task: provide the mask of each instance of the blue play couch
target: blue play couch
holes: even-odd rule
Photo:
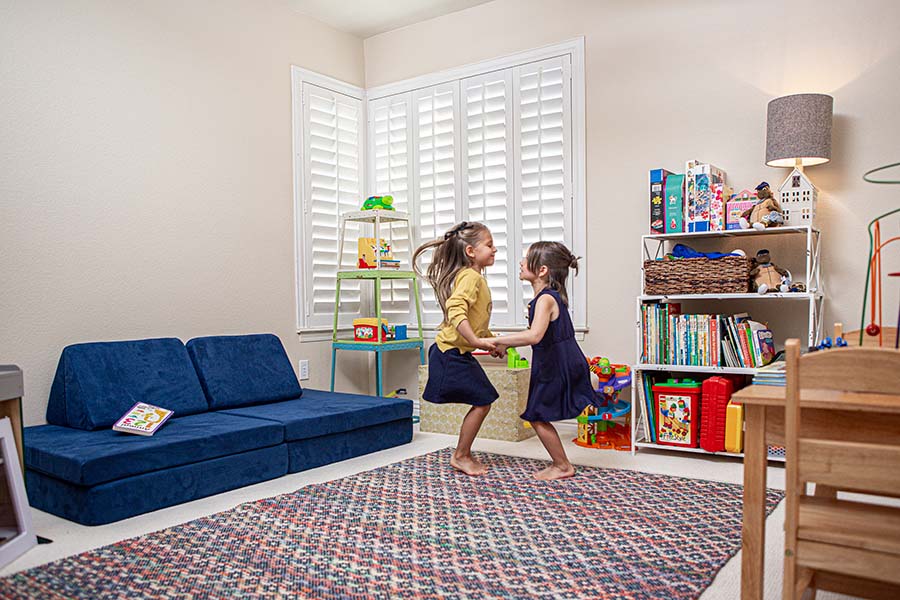
[[[301,389],[284,348],[276,335],[198,337],[185,344],[174,338],[78,344],[64,348],[51,389],[47,413],[48,424],[24,429],[27,498],[33,507],[85,525],[99,525],[274,478],[410,442],[412,438],[412,403],[408,400]],[[139,400],[175,411],[173,417],[151,437],[112,432],[112,424]]]

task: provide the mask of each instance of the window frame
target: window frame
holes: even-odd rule
[[[585,180],[585,103],[584,37],[579,37],[567,41],[400,81],[367,89],[365,102],[367,111],[369,103],[402,94],[412,94],[414,100],[416,90],[447,84],[451,84],[500,70],[508,69],[567,55],[570,60],[570,158],[572,170],[570,200],[572,214],[566,216],[567,223],[571,223],[572,251],[578,256],[585,257],[587,253],[587,240]],[[588,330],[587,315],[587,271],[582,269],[580,276],[574,278],[573,285],[574,312],[573,319],[576,330],[581,333]],[[462,149],[459,143],[460,151],[456,153],[456,175],[458,182],[462,179]],[[366,146],[366,160],[370,170],[374,167],[374,156]],[[457,129],[463,125],[459,116],[460,102],[455,103]],[[521,326],[494,327],[496,331],[521,330]],[[509,260],[518,262],[517,252],[509,254]],[[418,207],[411,204],[411,215],[418,215]],[[462,201],[461,192],[456,200],[459,205]],[[373,193],[371,187],[367,187],[367,194]],[[370,128],[373,123],[367,115]]]

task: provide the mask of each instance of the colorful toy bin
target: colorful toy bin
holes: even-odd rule
[[[667,382],[653,385],[654,402],[657,425],[657,442],[662,445],[668,445],[686,447],[698,447],[698,434],[699,410],[701,394],[701,384],[690,379],[681,380],[669,379]]]
[[[365,342],[378,343],[386,341],[389,337],[389,326],[387,320],[383,319],[381,328],[378,328],[376,318],[361,318],[353,320],[354,336],[354,340],[360,342]]]

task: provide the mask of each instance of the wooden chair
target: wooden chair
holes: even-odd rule
[[[800,357],[798,339],[786,342],[786,408],[785,412],[786,474],[785,552],[783,598],[793,600],[802,597],[805,589],[827,589],[847,594],[877,599],[900,598],[900,505],[888,506],[837,498],[836,490],[884,496],[900,496],[900,423],[895,419],[886,427],[881,424],[848,424],[848,414],[839,399],[859,403],[876,403],[900,414],[900,352],[887,348],[849,347],[817,352]],[[814,408],[805,402],[802,417],[800,407],[800,388],[806,398],[815,398]],[[816,496],[806,494],[808,481],[816,484]]]

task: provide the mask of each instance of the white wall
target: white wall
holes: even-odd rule
[[[299,344],[295,322],[290,65],[298,65],[361,86],[364,81],[362,41],[296,13],[282,0],[26,1],[0,0],[0,363],[20,364],[26,377],[25,423],[42,424],[51,380],[62,347],[75,342],[150,337],[273,332],[281,337],[292,359],[312,358],[313,387],[327,387],[330,359],[327,344]],[[359,364],[357,379],[365,380],[365,360],[358,357],[343,364]],[[353,381],[340,385],[355,388],[363,384]]]
[[[646,229],[647,169],[660,166],[679,171],[687,158],[706,159],[726,169],[733,184],[751,187],[763,178],[777,185],[788,171],[764,167],[766,102],[782,94],[804,91],[826,92],[836,97],[833,162],[807,171],[822,191],[821,215],[829,289],[827,320],[858,324],[868,238],[864,226],[872,217],[898,206],[898,187],[865,184],[859,177],[868,168],[900,160],[900,124],[896,111],[900,97],[900,5],[891,1],[826,2],[761,0],[683,1],[500,0],[361,41],[293,12],[285,0],[43,1],[0,0],[0,363],[18,363],[26,372],[25,423],[43,423],[48,390],[61,348],[84,341],[271,331],[281,336],[292,359],[311,358],[312,388],[328,386],[328,343],[300,343],[295,332],[290,67],[291,63],[358,85],[373,86],[584,35],[586,47],[588,240],[589,324],[585,352],[631,361],[633,298],[639,289],[638,238]],[[346,352],[339,362],[339,390],[371,390],[370,356]],[[414,390],[414,353],[388,354],[386,390],[404,385]],[[891,280],[885,300],[886,321],[895,318],[900,282]],[[900,271],[900,253],[894,245],[885,271]],[[895,218],[883,237],[899,234]]]
[[[583,345],[585,352],[631,362],[634,358],[633,320],[635,295],[639,292],[639,236],[647,230],[647,170],[660,166],[682,173],[686,159],[698,158],[726,169],[732,185],[752,188],[763,179],[777,187],[790,171],[764,166],[767,101],[787,93],[818,92],[835,96],[832,163],[806,170],[822,192],[818,225],[822,228],[827,289],[826,324],[841,321],[854,330],[859,324],[868,241],[865,225],[874,217],[898,206],[900,186],[876,186],[860,180],[864,170],[900,160],[900,117],[900,4],[890,0],[857,2],[797,0],[668,1],[498,0],[365,40],[366,84],[370,87],[583,36],[586,49],[586,130],[588,223],[589,332]],[[900,279],[886,280],[885,321],[895,325]],[[885,272],[900,270],[900,242],[888,248]],[[898,218],[891,219],[882,238],[898,234]],[[799,331],[806,327],[798,315]]]

